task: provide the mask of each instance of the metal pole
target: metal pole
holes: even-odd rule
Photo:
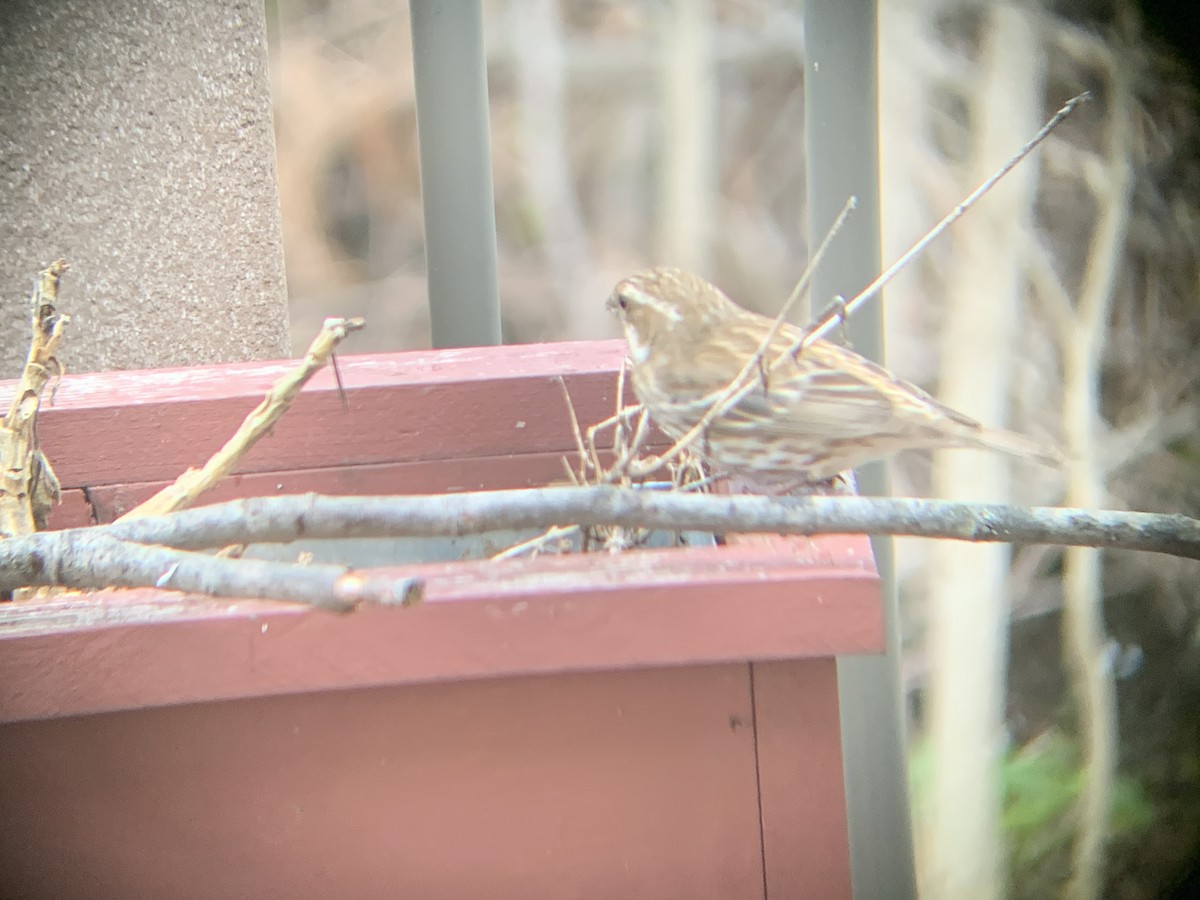
[[[813,280],[813,305],[818,313],[837,295],[850,297],[873,279],[880,269],[880,211],[878,169],[877,9],[875,0],[809,0],[805,4],[805,141],[810,245],[816,246],[851,195],[858,197],[858,206]],[[887,632],[887,655],[880,657],[844,657],[837,660],[845,785],[854,894],[857,900],[907,900],[916,896],[899,665],[900,647],[891,540],[872,540],[883,586]],[[848,328],[857,351],[882,360],[882,306],[878,304],[853,317]],[[875,464],[858,473],[862,493],[886,494],[889,488],[885,468]]]
[[[490,151],[488,101],[481,0],[412,0],[410,7],[428,284],[433,347],[494,345],[501,342],[496,256],[496,231]]]

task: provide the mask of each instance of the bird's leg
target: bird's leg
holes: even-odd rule
[[[799,493],[805,493],[824,496],[852,496],[857,494],[857,487],[855,474],[853,470],[848,470],[823,481],[810,482],[806,489],[802,489]]]
[[[774,494],[778,496],[852,496],[857,494],[856,478],[853,470],[847,470],[827,479],[811,480],[801,477],[786,483],[774,489]]]

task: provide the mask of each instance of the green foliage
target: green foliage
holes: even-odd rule
[[[1003,803],[1001,824],[1009,855],[1010,877],[1014,896],[1042,896],[1067,870],[1066,860],[1076,826],[1074,812],[1084,780],[1077,745],[1059,732],[1048,732],[1031,743],[1007,753],[999,765]],[[1154,820],[1154,805],[1139,782],[1127,776],[1118,776],[1114,784],[1110,821],[1111,839],[1133,836],[1147,829]],[[923,741],[915,746],[910,756],[910,782],[917,811],[925,807],[935,764],[927,742]]]
[[[1050,732],[1028,745],[1007,755],[1001,766],[1003,797],[1002,827],[1008,844],[1011,876],[1014,884],[1020,884],[1034,875],[1040,862],[1068,853],[1073,830],[1071,813],[1082,784],[1082,771],[1077,767],[1074,747],[1061,734]]]

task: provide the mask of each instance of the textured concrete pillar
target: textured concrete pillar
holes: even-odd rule
[[[288,355],[287,312],[262,0],[56,0],[0,0],[0,378],[16,375],[27,344],[29,288],[38,269],[60,255],[72,264],[61,294],[61,308],[75,316],[63,357],[73,371],[176,365]]]

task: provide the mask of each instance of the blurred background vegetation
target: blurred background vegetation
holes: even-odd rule
[[[1008,219],[981,203],[974,228],[939,241],[886,292],[888,365],[934,392],[980,379],[979,368],[944,350],[945,322],[993,303],[1011,306],[1015,330],[1001,372],[981,373],[1001,386],[1007,426],[1074,447],[1063,426],[1080,403],[1091,404],[1086,459],[1067,474],[1015,467],[991,497],[1038,505],[1091,496],[1106,507],[1200,514],[1200,127],[1195,60],[1170,45],[1196,35],[1190,6],[1096,0],[997,2],[880,0],[880,105],[885,262],[897,256],[980,180],[985,159],[1011,154],[1062,101],[1086,88],[1098,96],[1056,132],[1027,171],[1028,204]],[[700,270],[746,306],[774,312],[803,268],[812,236],[805,233],[803,31],[799,4],[775,0],[492,0],[485,7],[503,329],[507,343],[615,337],[602,301],[617,278],[647,264],[678,264]],[[302,344],[326,315],[365,315],[371,327],[357,351],[429,346],[408,8],[401,0],[276,0],[268,4],[278,158],[293,335]],[[1107,631],[1090,675],[1116,687],[1115,757],[1102,894],[1122,898],[1159,897],[1186,872],[1200,847],[1200,568],[1190,560],[1113,552],[1102,557],[1091,599],[1085,586],[1078,603],[1102,602]],[[1081,741],[1080,706],[1064,654],[1063,605],[1071,590],[1062,551],[1034,546],[1003,556],[1005,617],[980,655],[999,654],[1008,664],[986,668],[1000,705],[996,744],[986,748],[997,807],[996,896],[1057,897],[1068,879],[1085,764],[1096,751]],[[941,802],[931,784],[948,750],[930,751],[930,692],[974,691],[974,681],[929,652],[940,624],[927,602],[931,577],[946,585],[926,542],[897,541],[918,848],[925,896],[954,896],[938,879],[946,849],[925,833]],[[893,466],[896,494],[932,495],[942,488],[927,456],[912,455]],[[1082,383],[1069,365],[1085,340],[1100,348]],[[965,582],[949,589],[967,609],[982,586]],[[1104,295],[1094,323],[1084,297]],[[968,641],[942,626],[942,644]]]

